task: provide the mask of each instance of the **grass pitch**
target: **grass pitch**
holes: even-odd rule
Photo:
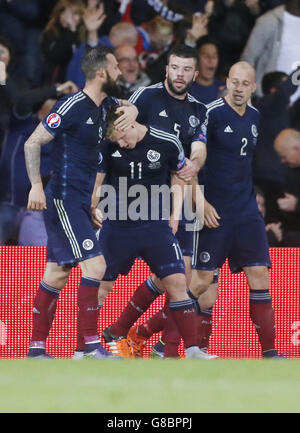
[[[56,412],[113,413],[153,413],[246,412],[300,412],[300,360],[217,360],[209,361],[187,360],[120,360],[108,361],[86,360],[81,361],[61,360],[28,360],[4,361],[0,362],[0,413],[23,412],[41,412],[52,413]]]

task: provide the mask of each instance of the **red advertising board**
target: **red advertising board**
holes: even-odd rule
[[[25,357],[28,349],[32,325],[32,312],[33,300],[42,278],[46,257],[46,249],[42,247],[0,247],[0,359],[16,359]],[[261,358],[261,353],[256,332],[249,318],[249,290],[243,273],[235,275],[231,274],[226,263],[221,270],[219,279],[220,293],[213,312],[213,331],[210,341],[210,351],[224,358]],[[279,352],[294,358],[300,358],[300,249],[270,249],[273,266],[270,272],[270,290],[276,315],[276,345]],[[72,356],[76,343],[76,318],[77,304],[76,295],[80,277],[79,267],[73,269],[68,283],[59,298],[57,313],[47,343],[47,353],[59,358],[68,358]],[[135,288],[151,274],[148,267],[142,260],[137,260],[128,277],[119,277],[113,290],[105,302],[99,318],[99,333],[104,328],[116,320]],[[163,305],[164,297],[160,296],[140,320],[145,321]],[[146,354],[158,338],[158,333],[148,342]]]

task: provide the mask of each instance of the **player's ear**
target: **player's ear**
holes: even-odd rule
[[[106,72],[104,68],[103,67],[99,67],[99,68],[96,72],[96,76],[100,77],[98,78],[104,79],[106,76]]]
[[[199,74],[199,72],[197,69],[194,74],[193,81],[197,81],[196,80]]]
[[[253,87],[252,93],[254,93],[256,91],[257,87],[257,82],[254,82]]]

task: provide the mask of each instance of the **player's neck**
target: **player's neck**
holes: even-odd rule
[[[243,116],[245,114],[247,106],[247,104],[244,104],[240,106],[236,105],[230,100],[229,95],[226,95],[225,98],[224,98],[228,105],[241,116]]]
[[[148,130],[148,128],[144,125],[137,123],[137,142],[140,142],[145,136]]]
[[[105,98],[107,95],[99,89],[99,83],[87,82],[84,88],[83,87],[83,92],[98,106],[100,106],[102,102]]]

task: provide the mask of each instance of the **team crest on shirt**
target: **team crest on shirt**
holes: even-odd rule
[[[47,118],[46,121],[47,125],[51,128],[56,128],[60,126],[61,122],[61,118],[59,114],[55,113],[51,113]]]
[[[90,239],[85,239],[82,244],[82,246],[85,250],[89,251],[89,250],[93,249],[94,245],[94,242]]]
[[[255,139],[258,135],[258,133],[257,128],[255,124],[252,124],[251,129],[252,134],[254,137]]]
[[[151,162],[157,162],[160,158],[160,153],[154,150],[152,150],[150,149],[147,153],[147,159]]]
[[[197,127],[200,123],[200,121],[196,116],[192,115],[189,118],[189,124],[192,125],[190,126],[194,128]]]
[[[206,263],[210,260],[210,254],[208,252],[204,251],[202,252],[201,252],[199,257],[201,262]]]

